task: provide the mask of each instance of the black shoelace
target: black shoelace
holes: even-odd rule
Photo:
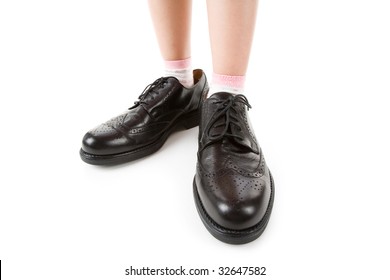
[[[167,82],[168,77],[162,77],[160,78],[159,78],[152,83],[145,87],[145,88],[141,94],[141,95],[137,98],[140,99],[134,102],[135,105],[130,108],[129,109],[133,108],[141,104],[149,105],[148,104],[148,100],[150,99],[146,97],[150,97],[153,101],[153,98],[154,100],[153,93],[157,93],[159,92],[155,90],[157,89],[165,87],[164,86]]]
[[[204,137],[205,135],[209,141],[204,147],[204,148],[212,143],[218,142],[219,141],[226,137],[236,138],[240,141],[244,140],[241,135],[232,133],[231,126],[235,126],[238,128],[238,132],[242,130],[241,125],[237,117],[238,112],[237,109],[237,102],[246,105],[249,111],[251,106],[245,96],[241,94],[233,96],[226,100],[222,101],[217,101],[213,104],[219,104],[216,111],[212,114],[210,122],[206,125]],[[219,127],[225,127],[222,131],[218,133],[214,133],[211,131]],[[219,124],[217,124],[221,119],[225,120]]]

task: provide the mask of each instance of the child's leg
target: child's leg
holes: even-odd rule
[[[208,0],[209,23],[213,60],[214,75],[211,90],[213,94],[202,103],[197,159],[198,161],[194,183],[194,198],[198,212],[207,229],[215,237],[224,242],[235,244],[242,244],[252,241],[260,236],[264,230],[270,217],[274,196],[274,186],[273,181],[263,156],[261,149],[254,136],[254,132],[248,121],[249,115],[245,112],[251,107],[248,100],[242,93],[252,40],[256,16],[257,0]]]
[[[245,76],[248,64],[256,18],[258,0],[252,0],[239,1],[235,0],[207,0],[209,27],[212,55],[214,76],[211,93],[224,89],[233,93],[242,93],[244,84]]]
[[[193,79],[191,63],[191,41],[190,37],[191,29],[191,20],[192,0],[149,0],[149,5],[150,11],[162,57],[165,61],[166,73],[167,76],[176,76],[184,86],[191,86],[193,83]]]

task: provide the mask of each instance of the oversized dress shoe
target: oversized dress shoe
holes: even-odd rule
[[[215,237],[221,241],[232,244],[243,244],[254,240],[262,234],[269,220],[274,200],[274,182],[265,162],[263,154],[257,142],[248,120],[247,110],[250,106],[247,99],[244,95],[234,95],[224,92],[218,92],[205,100],[202,106],[201,119],[199,129],[199,146],[197,167],[193,185],[193,189],[196,206],[202,221],[209,232]]]
[[[80,151],[81,159],[87,163],[96,165],[115,164],[131,161],[151,154],[158,150],[164,143],[169,135],[174,131],[181,128],[188,129],[199,125],[200,106],[208,91],[208,84],[205,75],[202,70],[198,69],[193,71],[194,81],[194,86],[189,88],[183,87],[179,81],[173,77],[163,77],[148,85],[133,106],[123,113],[98,126],[86,133],[82,141],[82,147]]]

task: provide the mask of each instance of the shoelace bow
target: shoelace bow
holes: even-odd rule
[[[128,109],[130,109],[138,105],[143,104],[148,105],[147,98],[148,97],[150,93],[156,93],[155,89],[160,88],[164,88],[162,87],[166,84],[168,77],[162,77],[160,78],[159,78],[152,83],[145,87],[145,88],[141,94],[138,98],[140,100],[135,101],[134,103],[135,105],[130,108]],[[154,99],[154,97],[151,97],[151,99]]]
[[[244,139],[238,134],[234,134],[229,129],[233,125],[237,127],[240,132],[242,130],[241,125],[236,117],[238,113],[236,107],[236,103],[241,103],[247,106],[248,110],[252,107],[245,96],[241,94],[233,96],[226,100],[222,101],[217,101],[213,104],[219,104],[216,111],[212,115],[210,120],[205,129],[205,134],[209,141],[205,146],[205,147],[212,143],[217,142],[221,140],[225,137],[237,138],[242,141]],[[212,129],[215,128],[220,127],[224,125],[224,129],[220,133],[212,134]],[[224,118],[225,119],[223,124],[219,124],[215,125],[219,120]]]

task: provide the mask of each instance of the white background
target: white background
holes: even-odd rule
[[[124,276],[124,270],[130,266],[205,268],[218,270],[219,266],[266,266],[267,276],[246,279],[389,279],[390,147],[389,119],[390,67],[390,5],[387,0],[326,0],[261,0],[247,82],[247,96],[253,107],[249,114],[276,184],[276,200],[268,228],[257,241],[241,246],[232,246],[217,241],[206,230],[197,214],[192,195],[192,180],[195,170],[197,146],[197,128],[175,133],[156,154],[135,162],[115,167],[90,166],[81,161],[78,154],[82,137],[87,130],[128,108],[147,85],[162,74],[162,63],[150,20],[146,1],[95,1],[81,0],[53,1],[1,0],[0,5],[0,71],[1,117],[0,255],[3,279],[166,279]],[[212,76],[205,1],[194,1],[193,34],[193,64]],[[203,279],[220,279],[216,274]]]

